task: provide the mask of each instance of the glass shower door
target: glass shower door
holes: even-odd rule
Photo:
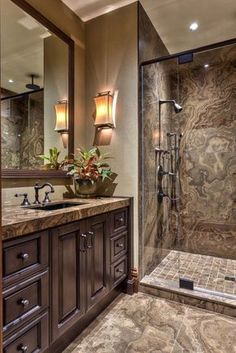
[[[179,94],[183,109],[179,122],[179,129],[183,134],[181,145],[181,164],[180,168],[181,194],[181,211],[180,215],[181,229],[181,240],[179,244],[180,278],[186,279],[193,282],[194,289],[207,295],[236,299],[236,231],[234,202],[235,182],[236,118],[235,114],[236,102],[235,90],[236,84],[235,66],[236,52],[236,45],[230,45],[214,49],[194,54],[194,60],[190,63],[184,64],[179,70]]]

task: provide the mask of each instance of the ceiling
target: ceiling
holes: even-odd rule
[[[143,6],[170,53],[174,53],[222,41],[236,37],[236,0],[140,0]],[[66,4],[84,21],[85,21],[111,11],[115,9],[136,1],[130,0],[61,0]],[[189,31],[189,25],[196,20],[199,25],[199,29],[194,32]]]

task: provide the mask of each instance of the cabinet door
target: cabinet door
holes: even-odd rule
[[[52,230],[52,288],[51,286],[52,294],[52,337],[53,341],[76,322],[84,312],[85,308],[83,304],[86,301],[84,296],[85,290],[84,286],[85,284],[86,278],[84,278],[85,272],[85,251],[83,242],[84,228],[84,222],[80,221],[61,226]]]
[[[107,217],[105,214],[94,217],[87,220],[87,233],[86,231],[87,239],[87,257],[86,255],[87,263],[87,309],[89,309],[92,305],[96,303],[107,293],[108,289],[108,277],[109,275],[108,270],[109,266],[108,262],[109,254],[109,240],[107,236]]]

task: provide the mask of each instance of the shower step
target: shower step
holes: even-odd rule
[[[178,284],[174,282],[166,282],[162,280],[161,281],[150,279],[150,276],[145,276],[140,283],[139,290],[142,292],[170,300],[201,308],[229,316],[236,317],[236,296],[232,295],[229,295],[202,289],[203,288],[194,288],[194,290],[190,290],[182,288],[179,288]]]

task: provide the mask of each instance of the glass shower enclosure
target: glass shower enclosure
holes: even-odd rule
[[[236,41],[231,41],[224,44],[163,58],[143,64],[141,69],[142,91],[141,101],[142,111],[141,186],[142,202],[141,209],[142,217],[141,254],[140,258],[142,282],[154,286],[197,294],[227,300],[236,305],[236,127]]]

